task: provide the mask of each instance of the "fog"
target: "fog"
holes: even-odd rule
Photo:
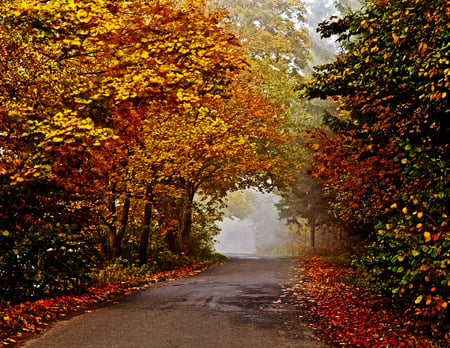
[[[303,0],[306,11],[306,21],[305,26],[312,41],[311,54],[313,58],[311,66],[326,64],[334,60],[335,56],[340,50],[340,45],[336,40],[338,36],[333,36],[329,38],[321,38],[320,34],[315,30],[322,21],[329,21],[332,16],[336,16],[340,17],[351,12],[361,8],[363,0]]]
[[[225,210],[226,216],[223,221],[218,224],[221,232],[216,238],[215,249],[221,253],[244,253],[251,254],[282,255],[287,254],[285,244],[289,242],[291,238],[284,222],[278,219],[278,212],[275,205],[279,198],[276,194],[263,193],[253,190],[246,190],[232,193],[228,198],[228,206]]]
[[[244,254],[257,254],[254,232],[255,233],[251,225],[251,221],[247,220],[233,219],[227,217],[223,221],[218,224],[221,231],[220,235],[216,238],[217,240],[215,247],[218,252],[225,254],[235,253]]]

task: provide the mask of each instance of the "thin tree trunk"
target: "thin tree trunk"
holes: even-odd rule
[[[144,206],[144,214],[142,224],[142,230],[139,243],[139,264],[142,265],[146,263],[148,259],[148,247],[151,227],[152,215],[152,209],[153,207],[152,202],[151,189],[153,188],[149,184],[146,189],[146,202]]]
[[[315,248],[315,242],[316,244],[315,237],[315,226],[314,222],[311,226],[310,231],[310,246],[313,248]]]
[[[113,226],[109,226],[108,229],[109,231],[111,255],[111,260],[114,260],[119,257],[121,252],[120,249],[120,244],[117,238],[116,231],[116,230]]]
[[[183,251],[189,252],[190,248],[191,237],[192,225],[193,201],[195,193],[193,188],[189,187],[187,191],[183,201],[182,208],[180,226],[180,235],[179,235],[181,247],[180,250],[185,250]]]
[[[120,218],[118,222],[119,226],[117,227],[115,223],[111,223],[106,221],[108,227],[110,244],[111,252],[111,260],[114,260],[122,255],[122,243],[125,233],[128,222],[128,219],[130,207],[130,197],[125,197]],[[117,221],[116,212],[117,214],[116,203],[116,196],[115,192],[112,192],[109,198],[108,207],[109,212],[115,221]]]
[[[130,197],[126,196],[124,203],[122,212],[121,217],[119,223],[119,227],[117,233],[117,242],[118,256],[122,256],[122,244],[128,223],[128,219],[130,207]]]

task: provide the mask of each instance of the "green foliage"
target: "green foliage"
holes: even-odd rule
[[[69,291],[77,291],[83,288],[89,280],[88,274],[93,264],[92,255],[79,233],[79,227],[75,225],[66,225],[59,228],[45,228],[32,227],[25,229],[18,228],[0,231],[0,238],[1,251],[0,256],[0,302],[9,301],[13,302],[27,300],[44,296],[59,294]]]
[[[391,217],[376,226],[377,232],[377,240],[371,248],[373,257],[369,263],[374,269],[374,273],[379,281],[379,286],[388,290],[419,312],[427,316],[437,316],[442,319],[448,312],[447,306],[450,302],[450,274],[447,269],[450,265],[450,220],[447,215],[450,192],[450,179],[448,173],[450,166],[449,152],[442,150],[438,151],[434,148],[426,149],[403,144],[408,160],[404,162],[403,173],[408,181],[416,183],[410,189],[409,195],[400,197],[391,207]]]
[[[150,250],[148,263],[149,267],[154,271],[163,271],[172,269],[177,266],[185,265],[190,263],[188,256],[184,253],[177,253],[172,250],[164,239],[156,239],[151,240],[150,246]]]
[[[379,122],[378,127],[385,130],[384,134],[380,132],[379,137],[390,137],[398,133],[393,127],[419,132],[414,136],[422,137],[428,135],[440,140],[448,139],[448,122],[445,112],[449,107],[449,97],[447,91],[450,85],[449,76],[449,58],[448,39],[450,28],[448,13],[448,4],[445,0],[431,1],[410,0],[406,1],[390,0],[366,5],[362,10],[337,21],[325,22],[320,26],[321,33],[326,37],[337,33],[340,41],[351,40],[351,47],[333,63],[320,66],[312,81],[304,91],[310,97],[319,97],[340,96],[344,97],[347,105],[359,111],[353,115],[361,127],[365,123],[373,125]]]
[[[319,67],[313,79],[302,92],[309,97],[331,98],[343,100],[343,110],[350,111],[350,128],[343,128],[333,139],[326,132],[318,132],[318,141],[311,145],[318,161],[312,172],[315,177],[320,178],[329,194],[330,206],[336,216],[354,226],[373,233],[374,244],[371,249],[372,254],[367,266],[374,269],[375,284],[418,313],[443,320],[448,317],[449,289],[449,230],[448,223],[450,187],[449,178],[450,164],[448,111],[450,107],[450,100],[447,92],[450,85],[450,50],[448,44],[450,28],[450,2],[443,0],[385,0],[370,2],[359,11],[336,21],[325,22],[319,27],[324,36],[337,35],[347,49],[332,63]]]

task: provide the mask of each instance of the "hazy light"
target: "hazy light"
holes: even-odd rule
[[[245,220],[225,218],[223,221],[218,224],[222,231],[217,238],[216,251],[224,254],[235,253],[256,254],[256,247],[254,231],[249,220],[245,219]]]

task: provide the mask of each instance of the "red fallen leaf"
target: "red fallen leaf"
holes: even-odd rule
[[[309,257],[303,259],[297,268],[301,279],[296,283],[295,291],[301,300],[299,304],[319,329],[318,333],[323,340],[336,343],[343,346],[364,347],[417,347],[448,346],[448,338],[435,339],[426,335],[428,323],[418,322],[412,314],[408,315],[398,312],[388,300],[372,295],[369,291],[346,284],[342,284],[341,280],[344,275],[351,275],[352,271],[326,262],[318,257]]]

